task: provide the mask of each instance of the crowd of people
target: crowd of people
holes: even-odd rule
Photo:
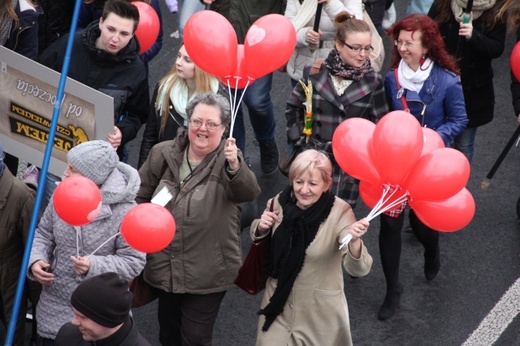
[[[10,319],[18,277],[12,271],[20,269],[37,188],[44,188],[47,194],[31,247],[26,287],[16,327],[15,345],[24,345],[24,320],[28,300],[36,307],[37,345],[150,345],[138,331],[130,310],[132,296],[127,283],[140,275],[158,298],[159,342],[163,345],[211,345],[215,323],[226,292],[235,287],[234,280],[242,263],[241,230],[249,225],[252,242],[272,239],[267,281],[259,311],[256,345],[352,345],[343,269],[352,277],[366,276],[372,268],[374,248],[367,248],[361,238],[369,229],[369,222],[354,215],[359,193],[359,181],[342,170],[333,156],[331,141],[337,127],[346,119],[357,117],[376,123],[392,110],[405,110],[422,125],[437,131],[446,146],[460,150],[471,163],[477,152],[474,144],[477,128],[493,121],[494,101],[492,61],[503,54],[508,30],[520,37],[520,5],[517,0],[475,0],[469,12],[467,0],[409,0],[406,16],[396,19],[393,0],[183,0],[179,30],[181,34],[189,16],[205,8],[219,12],[232,23],[240,44],[257,17],[275,13],[285,15],[296,28],[296,47],[284,70],[293,88],[287,96],[285,111],[287,148],[279,148],[275,139],[276,122],[271,98],[272,72],[256,80],[245,92],[241,90],[259,152],[261,173],[270,180],[279,167],[279,151],[292,151],[305,134],[316,146],[299,153],[290,164],[286,188],[268,200],[266,209],[256,214],[251,225],[242,224],[243,205],[255,201],[262,189],[246,155],[246,125],[241,107],[233,119],[227,88],[217,78],[197,67],[182,42],[171,68],[149,91],[150,62],[164,47],[159,0],[143,0],[157,12],[161,29],[154,45],[142,53],[135,32],[139,24],[139,11],[128,0],[83,0],[77,32],[68,34],[73,8],[65,1],[1,0],[0,5],[0,44],[59,72],[64,64],[68,35],[74,35],[68,76],[114,98],[114,129],[103,138],[75,145],[67,154],[68,165],[62,177],[84,176],[97,184],[103,197],[99,215],[88,226],[72,226],[60,219],[53,204],[53,192],[60,177],[50,175],[46,186],[38,186],[36,161],[20,173],[19,159],[0,148],[0,204],[0,227],[0,315],[0,342]],[[387,289],[377,316],[384,321],[396,314],[404,288],[400,280],[401,234],[408,211],[411,230],[424,248],[424,275],[427,282],[435,279],[442,264],[438,232],[424,224],[405,201],[398,209],[380,215],[379,252]],[[145,254],[130,247],[118,231],[125,214],[137,204],[149,202],[166,191],[169,198],[163,204],[175,217],[177,232],[171,243],[160,252]],[[389,68],[381,71],[374,55],[374,37],[385,36],[393,43],[389,56]],[[136,139],[142,126],[144,130],[137,167],[129,165],[126,144]],[[520,122],[520,82],[512,75],[511,91],[515,111]],[[309,125],[304,116],[312,103],[313,122]],[[176,1],[166,1],[170,10],[176,7]],[[317,21],[315,7],[324,8]],[[362,19],[367,12],[372,21]]]

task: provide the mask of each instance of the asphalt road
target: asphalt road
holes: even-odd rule
[[[352,336],[355,345],[461,345],[475,332],[465,345],[520,345],[520,322],[515,318],[519,310],[520,292],[516,285],[500,300],[520,276],[519,256],[520,242],[519,220],[516,214],[516,202],[520,194],[517,175],[520,150],[513,147],[486,190],[481,189],[480,184],[518,125],[513,113],[509,88],[509,56],[514,42],[510,35],[504,55],[495,61],[496,113],[494,122],[478,129],[476,151],[468,187],[476,202],[476,213],[472,222],[464,229],[454,233],[441,234],[441,269],[437,278],[430,283],[424,279],[422,247],[411,233],[403,234],[403,252],[401,262],[401,272],[404,289],[400,308],[393,318],[385,322],[377,320],[377,312],[384,298],[385,284],[378,252],[378,219],[373,220],[364,241],[374,258],[372,270],[368,276],[358,279],[345,278],[345,290],[349,306]],[[250,296],[236,288],[228,292],[223,302],[214,332],[214,345],[243,346],[254,345],[260,296]],[[164,43],[162,51],[150,64],[150,84],[152,88],[173,64],[179,43],[175,36],[177,16],[169,13],[164,6]],[[259,151],[254,143],[251,129],[249,129],[246,154],[263,190],[258,202],[261,209],[265,206],[266,200],[280,191],[287,182],[286,178],[278,173],[267,177],[260,172]],[[284,145],[285,123],[283,115],[286,100],[291,90],[288,75],[275,73],[272,94],[277,120],[277,141],[281,149]],[[134,310],[135,319],[142,334],[154,345],[158,345],[158,326],[156,316],[156,303]],[[140,139],[130,144],[131,164],[136,165]],[[368,214],[369,210],[360,202],[355,212],[360,219]],[[244,254],[249,247],[250,240],[247,230],[242,235]],[[402,16],[406,0],[396,0],[398,14]]]

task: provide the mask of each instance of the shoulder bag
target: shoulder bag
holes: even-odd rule
[[[261,240],[257,242],[253,242],[234,282],[239,287],[249,294],[255,295],[265,288],[269,270],[271,259],[271,230],[269,234]],[[273,211],[274,197],[270,205],[270,211]]]

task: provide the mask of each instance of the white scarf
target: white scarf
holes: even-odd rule
[[[495,4],[497,0],[474,0],[472,9],[473,17],[473,21],[480,17],[485,10],[492,8]],[[459,22],[462,22],[464,13],[467,5],[468,0],[451,0],[451,8],[456,20]]]
[[[418,67],[417,71],[413,71],[408,65],[408,64],[401,60],[398,67],[398,81],[402,88],[410,90],[419,93],[423,86],[425,81],[429,76],[433,67],[434,63],[427,57],[425,61],[421,66],[429,66],[423,70]]]
[[[291,21],[296,31],[304,27],[309,21],[309,20],[315,16],[317,7],[317,0],[304,0],[302,4],[295,17]]]

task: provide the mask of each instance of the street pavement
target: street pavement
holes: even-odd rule
[[[366,277],[355,279],[345,276],[345,291],[349,305],[351,328],[354,345],[463,345],[467,339],[466,345],[520,345],[519,329],[520,322],[515,318],[520,308],[520,284],[515,282],[520,276],[519,254],[520,242],[519,220],[516,214],[516,202],[520,194],[517,175],[520,150],[514,147],[501,165],[487,190],[480,189],[481,182],[518,125],[511,105],[509,65],[509,55],[514,43],[510,34],[504,55],[495,61],[496,113],[493,122],[478,129],[476,151],[468,187],[476,202],[476,215],[467,227],[457,232],[441,234],[441,269],[435,281],[427,282],[424,277],[422,247],[411,233],[404,233],[401,263],[401,280],[404,287],[400,308],[392,319],[384,322],[377,319],[377,313],[385,294],[385,284],[378,252],[379,219],[373,220],[364,241],[374,259],[372,270]],[[251,296],[237,288],[228,292],[223,302],[214,332],[214,345],[235,346],[255,345],[257,318],[261,295]],[[176,36],[177,16],[169,13],[163,6],[164,38],[162,52],[150,63],[150,83],[151,89],[173,64],[180,41]],[[278,172],[269,176],[261,174],[258,150],[249,123],[246,154],[262,188],[262,193],[258,200],[259,212],[264,209],[267,200],[281,190],[288,181]],[[285,120],[283,114],[286,100],[291,90],[288,75],[276,72],[271,94],[277,120],[277,143],[281,149],[285,144]],[[133,311],[141,333],[154,345],[159,345],[156,302]],[[130,164],[136,165],[140,138],[129,144]],[[241,234],[244,256],[251,242],[247,229]],[[360,202],[355,211],[358,218],[366,216],[370,210]],[[403,16],[406,0],[396,0],[398,16]],[[389,39],[385,37],[385,45],[389,48]]]

